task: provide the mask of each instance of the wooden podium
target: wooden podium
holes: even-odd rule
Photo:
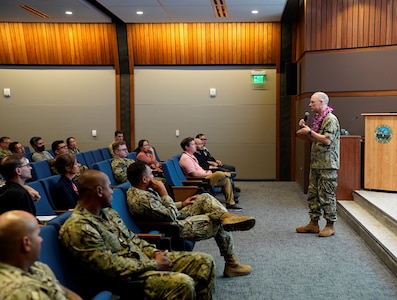
[[[363,113],[362,115],[365,119],[365,144],[364,167],[364,188],[369,189],[391,191],[397,191],[397,113]]]
[[[361,176],[361,136],[355,135],[345,135],[340,137],[340,168],[338,171],[338,187],[336,191],[336,200],[353,200],[353,191],[361,188],[360,180]]]
[[[338,187],[336,191],[336,196],[337,200],[353,200],[353,191],[361,188],[360,180],[361,176],[361,136],[354,135],[340,136],[340,168],[338,171]],[[310,169],[310,149],[311,141],[307,138],[298,136],[296,140],[296,180],[298,184],[302,189],[305,194],[308,190],[308,181]]]

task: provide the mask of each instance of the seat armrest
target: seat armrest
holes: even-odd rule
[[[143,233],[137,233],[139,234],[134,234],[136,235],[142,239],[160,239],[165,235],[161,233],[157,234]]]
[[[175,202],[183,201],[189,197],[194,195],[197,194],[198,190],[198,187],[196,186],[172,186],[172,190]]]

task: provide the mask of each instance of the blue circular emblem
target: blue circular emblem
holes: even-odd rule
[[[381,125],[376,128],[374,133],[376,141],[382,144],[388,143],[391,140],[392,136],[392,131],[390,127],[386,125]]]

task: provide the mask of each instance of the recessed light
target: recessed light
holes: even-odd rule
[[[252,10],[251,13],[254,14],[258,14],[258,10]]]
[[[65,14],[70,15],[74,14],[73,13],[72,11],[65,11]]]
[[[136,14],[141,15],[143,14],[143,11],[137,11]]]

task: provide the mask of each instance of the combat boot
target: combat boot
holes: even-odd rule
[[[328,237],[335,234],[334,222],[328,221],[327,222],[327,223],[323,230],[320,231],[319,236],[322,237]]]
[[[255,226],[255,221],[256,221],[254,217],[246,216],[240,216],[230,213],[227,212],[222,215],[220,219],[224,229],[227,231],[245,231],[250,229]]]
[[[251,266],[242,264],[238,261],[235,255],[228,255],[230,256],[225,256],[225,260],[224,277],[230,277],[243,276],[247,275],[251,273]]]
[[[304,226],[300,226],[296,227],[296,231],[299,233],[318,233],[320,232],[318,222],[318,220],[311,220],[310,223]]]

